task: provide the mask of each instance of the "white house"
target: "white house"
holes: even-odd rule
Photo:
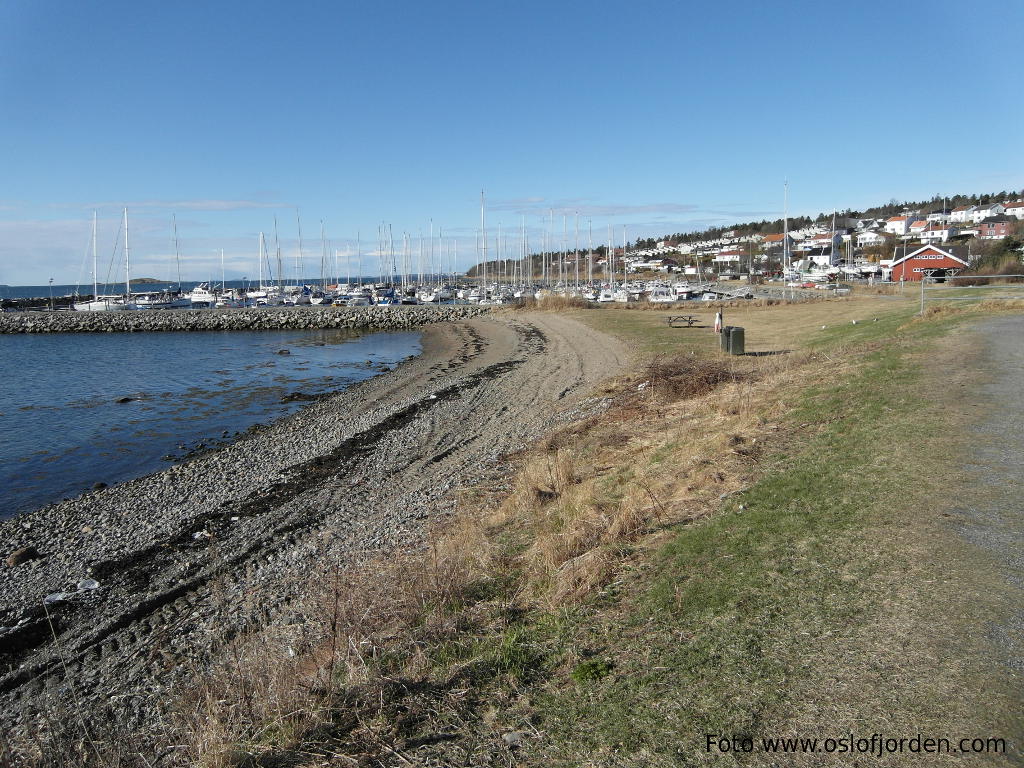
[[[1014,202],[1009,202],[1004,204],[1004,211],[1005,215],[1014,217],[1020,220],[1024,220],[1024,201],[1016,201]]]
[[[792,234],[788,235],[788,246],[785,241],[787,237],[783,234],[770,234],[765,236],[763,243],[765,250],[780,249],[785,246],[792,250],[795,244]]]
[[[984,219],[993,216],[1002,215],[1005,211],[1005,207],[1000,203],[992,203],[985,205],[977,206],[971,215],[971,219],[974,224],[978,224]]]
[[[907,216],[895,216],[887,219],[884,227],[886,232],[900,236],[907,234],[909,223]]]
[[[910,223],[908,230],[911,235],[921,235],[928,227],[928,222],[924,219],[916,219]]]
[[[960,206],[953,209],[950,214],[949,221],[952,223],[965,223],[969,221],[973,221],[973,214],[977,207],[973,205],[969,205],[965,206]]]
[[[856,238],[857,247],[861,248],[882,245],[885,241],[885,237],[880,233],[872,231],[859,233]]]
[[[838,232],[828,232],[824,233],[811,235],[800,242],[800,250],[823,248],[832,248],[837,249],[841,247],[842,239],[842,234]]]
[[[628,262],[628,272],[653,271],[667,272],[676,267],[676,262],[668,259],[652,259],[648,261],[634,261]]]
[[[935,211],[927,215],[927,220],[929,224],[940,223],[945,223],[949,220],[950,216],[949,212],[945,211]]]
[[[956,227],[936,223],[929,226],[921,235],[920,240],[922,244],[929,244],[938,242],[945,243],[952,237],[955,237],[959,231]]]

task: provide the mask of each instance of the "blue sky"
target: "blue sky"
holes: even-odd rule
[[[806,213],[942,194],[1024,188],[1021,85],[1016,59],[1024,4],[1006,3],[982,9],[960,2],[851,3],[543,2],[101,2],[6,0],[0,4],[0,284],[74,283],[81,278],[93,208],[100,212],[100,264],[111,258],[121,207],[130,208],[134,274],[170,275],[171,214],[177,215],[184,280],[219,276],[219,249],[225,249],[228,277],[255,276],[258,231],[271,232],[275,213],[286,256],[296,252],[296,207],[301,213],[307,274],[319,272],[321,218],[333,249],[349,254],[361,232],[365,263],[374,263],[378,225],[388,221],[396,239],[441,228],[448,248],[457,240],[460,268],[474,262],[481,188],[488,197],[488,228],[518,228],[525,214],[532,247],[540,247],[545,215],[553,208],[560,242],[562,213],[590,222],[602,242],[609,223],[632,238],[781,215],[783,179],[790,180],[790,212]]]

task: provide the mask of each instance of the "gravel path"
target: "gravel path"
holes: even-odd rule
[[[993,623],[991,629],[1006,666],[1019,674],[1024,671],[1024,495],[1021,488],[1024,475],[1024,374],[1024,316],[1012,316],[990,319],[971,327],[983,345],[982,362],[988,375],[971,397],[988,406],[986,416],[972,428],[967,484],[970,491],[957,507],[964,534],[972,543],[993,554],[1001,565],[1002,572],[1016,596],[1003,616]]]
[[[537,437],[557,419],[570,420],[603,407],[602,400],[586,397],[593,383],[616,372],[627,360],[620,343],[557,314],[486,315],[426,328],[423,354],[392,371],[319,402],[234,444],[146,477],[0,523],[2,554],[33,546],[41,556],[15,566],[0,566],[0,729],[26,723],[44,708],[78,698],[86,718],[111,717],[128,726],[144,724],[168,686],[186,679],[210,654],[215,640],[264,623],[289,602],[313,563],[339,553],[343,559],[416,544],[423,520],[449,512],[453,489],[491,473],[502,455]],[[44,606],[45,597],[66,594]]]

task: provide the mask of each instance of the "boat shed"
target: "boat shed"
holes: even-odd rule
[[[962,255],[951,248],[940,248],[934,245],[926,245],[893,260],[891,280],[896,281],[919,281],[925,276],[942,277],[955,275],[968,266],[966,255]]]

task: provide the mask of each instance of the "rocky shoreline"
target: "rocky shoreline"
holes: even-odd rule
[[[215,655],[226,639],[252,628],[288,620],[288,606],[320,568],[419,544],[426,523],[452,510],[454,491],[470,482],[500,482],[502,456],[525,445],[561,420],[573,420],[604,406],[600,399],[586,397],[592,384],[623,366],[627,354],[619,343],[560,315],[526,314],[476,317],[426,328],[421,355],[392,371],[309,405],[297,413],[222,448],[148,476],[0,522],[3,556],[23,552],[2,574],[5,584],[0,603],[0,727],[18,733],[45,731],[60,713],[72,711],[109,733],[115,726],[135,733],[150,727],[168,701]]]
[[[24,312],[0,314],[0,334],[31,333],[161,332],[182,331],[265,330],[342,329],[361,330],[406,330],[429,324],[464,319],[486,313],[489,308],[472,305],[432,305],[341,307],[319,305],[281,308],[119,311],[99,312]]]

